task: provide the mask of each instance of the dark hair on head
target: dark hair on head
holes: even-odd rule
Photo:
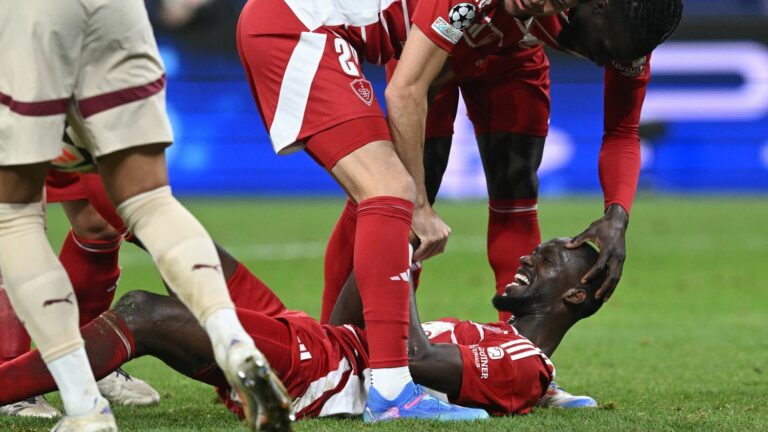
[[[659,45],[669,38],[678,26],[682,17],[683,5],[682,0],[610,0],[610,7],[615,9],[622,17],[627,31],[631,38],[634,52],[638,58],[649,54]]]

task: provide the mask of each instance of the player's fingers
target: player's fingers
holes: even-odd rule
[[[448,238],[446,237],[436,245],[435,255],[443,254],[447,246],[448,240]]]
[[[590,239],[589,229],[576,236],[570,241],[565,244],[565,247],[569,249],[579,248],[580,246]]]
[[[583,276],[581,282],[585,284],[590,282],[595,278],[605,269],[608,257],[601,254],[594,266]]]
[[[419,260],[421,261],[425,259],[424,257],[425,255],[425,250],[428,244],[423,239],[420,243],[420,244],[416,250],[415,251],[413,257],[414,260]]]
[[[620,277],[615,274],[609,274],[606,278],[602,285],[596,293],[595,296],[598,299],[602,299],[607,302],[618,284]]]
[[[601,298],[605,301],[608,301],[617,287],[622,275],[623,270],[624,256],[618,253],[608,264],[608,276],[596,294],[597,299]]]
[[[435,241],[433,238],[423,238],[421,245],[414,255],[414,259],[423,261],[429,259],[434,255]]]

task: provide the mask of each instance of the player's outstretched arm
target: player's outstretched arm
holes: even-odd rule
[[[421,242],[414,255],[414,259],[425,260],[444,251],[451,230],[432,209],[428,202],[424,181],[423,150],[427,109],[427,95],[429,88],[442,69],[449,54],[433,42],[416,26],[414,26],[403,49],[402,55],[385,93],[390,128],[397,153],[416,183],[417,191],[413,220],[413,231]]]
[[[409,346],[409,368],[415,382],[453,397],[458,397],[461,389],[463,372],[463,363],[461,353],[458,346],[453,344],[434,344],[429,341],[421,325],[418,313],[414,289],[411,290],[409,336],[408,342]]]
[[[365,328],[365,322],[364,322],[362,301],[355,281],[354,273],[351,273],[347,279],[339,295],[328,323],[335,326],[350,324],[360,328]]]
[[[597,298],[608,300],[616,288],[620,280],[626,256],[625,234],[628,226],[629,213],[636,192],[640,171],[641,160],[639,127],[641,111],[650,77],[649,56],[623,65],[615,62],[606,66],[605,79],[604,127],[605,132],[598,162],[598,169],[605,200],[605,213],[572,241],[567,247],[577,247],[587,241],[595,242],[600,247],[600,255],[597,262],[583,278],[585,283],[602,273],[606,273],[606,280],[596,294]]]
[[[432,344],[426,336],[421,326],[419,318],[413,288],[411,292],[409,327],[409,368],[415,382],[452,396],[458,396],[461,388],[463,365],[460,351],[456,345],[450,344]],[[353,273],[348,279],[338,299],[331,316],[330,325],[337,325],[352,324],[364,329],[364,322],[362,312],[362,304]]]

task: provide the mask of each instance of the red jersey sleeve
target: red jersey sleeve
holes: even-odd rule
[[[497,335],[484,338],[481,343],[473,345],[459,345],[463,363],[462,384],[458,399],[451,401],[458,404],[486,409],[491,415],[527,414],[544,394],[552,379],[554,368],[548,365],[547,361],[527,339],[521,338],[511,341],[507,335]]]
[[[497,4],[499,0],[420,0],[415,9],[412,21],[429,39],[445,51],[451,53],[458,42],[462,39],[464,30],[470,25],[492,10]]]
[[[613,204],[620,204],[629,214],[636,191],[639,177],[641,161],[639,127],[641,111],[650,79],[650,55],[627,64],[613,63],[605,67],[604,98],[604,134],[598,162],[599,175],[604,194],[604,204],[606,209]]]

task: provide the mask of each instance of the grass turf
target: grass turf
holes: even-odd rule
[[[529,416],[496,419],[480,424],[449,425],[420,422],[366,426],[357,420],[310,420],[297,423],[297,431],[380,430],[384,431],[597,430],[768,430],[768,296],[764,293],[768,282],[768,206],[762,198],[731,199],[643,198],[635,205],[627,241],[628,257],[621,286],[610,302],[594,317],[575,326],[553,358],[558,369],[559,383],[571,391],[593,395],[602,408],[588,411],[536,410]],[[189,207],[204,223],[215,238],[272,287],[289,307],[319,314],[323,245],[344,202],[340,201],[187,200]],[[447,316],[491,321],[495,314],[489,302],[493,289],[492,276],[485,257],[486,209],[481,202],[442,202],[437,209],[454,231],[447,253],[427,263],[419,296],[423,320]],[[129,363],[125,369],[154,385],[162,393],[162,404],[148,408],[115,408],[122,431],[178,431],[245,430],[217,401],[209,387],[183,378],[155,359],[144,358]],[[543,200],[540,211],[544,238],[576,234],[598,216],[600,204],[596,198],[567,200]],[[129,244],[122,251],[123,274],[118,293],[133,289],[162,290],[151,260]],[[48,430],[50,421],[0,418],[0,430]],[[49,229],[53,244],[59,245],[68,225],[57,205],[50,208]],[[55,394],[49,400],[61,406]]]

